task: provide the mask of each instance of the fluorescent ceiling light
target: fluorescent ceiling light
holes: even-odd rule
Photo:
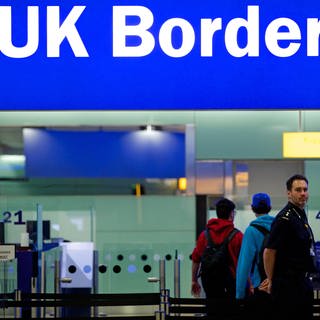
[[[25,162],[25,156],[23,155],[0,155],[0,160],[1,162],[10,163],[21,163]]]

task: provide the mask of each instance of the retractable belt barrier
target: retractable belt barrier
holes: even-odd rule
[[[173,319],[186,320],[204,320],[208,319],[206,316],[206,299],[202,298],[169,298],[169,312],[165,319],[169,319],[175,320]],[[313,307],[313,319],[320,319],[320,292],[318,291],[314,298]],[[243,306],[239,306],[239,314],[242,310]],[[243,319],[240,317],[239,315],[239,319]]]
[[[122,320],[128,319],[137,320],[165,320],[169,319],[192,320],[203,320],[207,319],[205,302],[205,298],[172,298],[168,296],[169,292],[167,289],[160,293],[143,293],[121,294],[30,294],[0,294],[0,309],[12,307],[17,308],[44,307],[57,307],[110,306],[133,306],[152,305],[160,307],[153,315],[126,316],[128,315],[110,316],[106,318]],[[313,306],[314,319],[320,319],[320,297],[318,293],[315,296]],[[90,317],[90,319],[100,319],[104,317]],[[88,319],[88,317],[77,317],[77,319]],[[56,317],[56,319],[62,319],[63,317]],[[18,296],[20,300],[15,300]],[[36,319],[45,319],[37,317]]]
[[[4,309],[10,307],[14,308],[51,307],[69,307],[100,306],[149,306],[153,305],[160,309],[160,297],[159,293],[144,293],[122,294],[46,294],[30,293],[26,294],[22,293],[19,300],[14,300],[16,295],[17,294],[10,294],[0,295],[0,309]],[[145,320],[156,320],[156,314],[152,314],[150,315],[128,316],[124,315],[118,316],[108,316],[108,318],[120,319]],[[90,317],[90,319],[101,319],[101,317]],[[36,317],[36,319],[43,319],[43,317]],[[76,319],[82,319],[81,317],[77,316]],[[55,319],[60,319],[60,317],[55,317]],[[83,317],[83,319],[88,319],[88,317]]]
[[[176,319],[178,315],[180,320],[187,319],[202,319],[202,320],[206,319],[206,306],[205,304],[206,300],[198,298],[197,299],[193,298],[169,298],[169,312],[165,319]]]

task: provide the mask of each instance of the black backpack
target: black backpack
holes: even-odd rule
[[[261,248],[259,252],[258,257],[256,256],[253,262],[252,268],[254,268],[254,266],[257,262],[258,267],[259,275],[260,273],[261,282],[265,279],[267,278],[264,267],[263,258],[263,253],[265,248],[266,248],[270,235],[270,231],[264,227],[260,225],[255,224],[251,224],[251,226],[255,228],[259,231],[264,235],[264,237]]]
[[[231,240],[234,236],[239,230],[234,228],[220,245],[215,244],[212,239],[210,235],[208,227],[205,231],[205,233],[208,243],[201,258],[201,274],[204,274],[208,276],[214,276],[218,277],[222,280],[224,276],[225,276],[229,269],[229,259],[228,245]]]

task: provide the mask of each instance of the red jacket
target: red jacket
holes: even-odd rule
[[[232,221],[223,219],[213,218],[208,221],[206,228],[209,228],[211,237],[214,243],[220,245],[223,241],[234,228],[234,225]],[[232,239],[229,243],[228,246],[230,257],[232,262],[230,266],[231,272],[235,279],[236,272],[236,268],[239,254],[243,237],[243,233],[239,231]],[[194,249],[192,255],[192,260],[197,263],[199,263],[202,255],[207,244],[207,240],[204,231],[199,235],[196,246]]]

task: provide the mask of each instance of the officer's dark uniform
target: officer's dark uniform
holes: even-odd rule
[[[313,290],[311,281],[308,276],[308,272],[313,272],[312,250],[314,245],[314,241],[312,231],[308,223],[305,211],[289,202],[279,213],[272,225],[269,241],[267,247],[276,250],[276,257],[273,277],[272,282],[272,296],[276,312],[275,317],[279,319],[292,319],[297,318],[304,319],[312,319]]]

